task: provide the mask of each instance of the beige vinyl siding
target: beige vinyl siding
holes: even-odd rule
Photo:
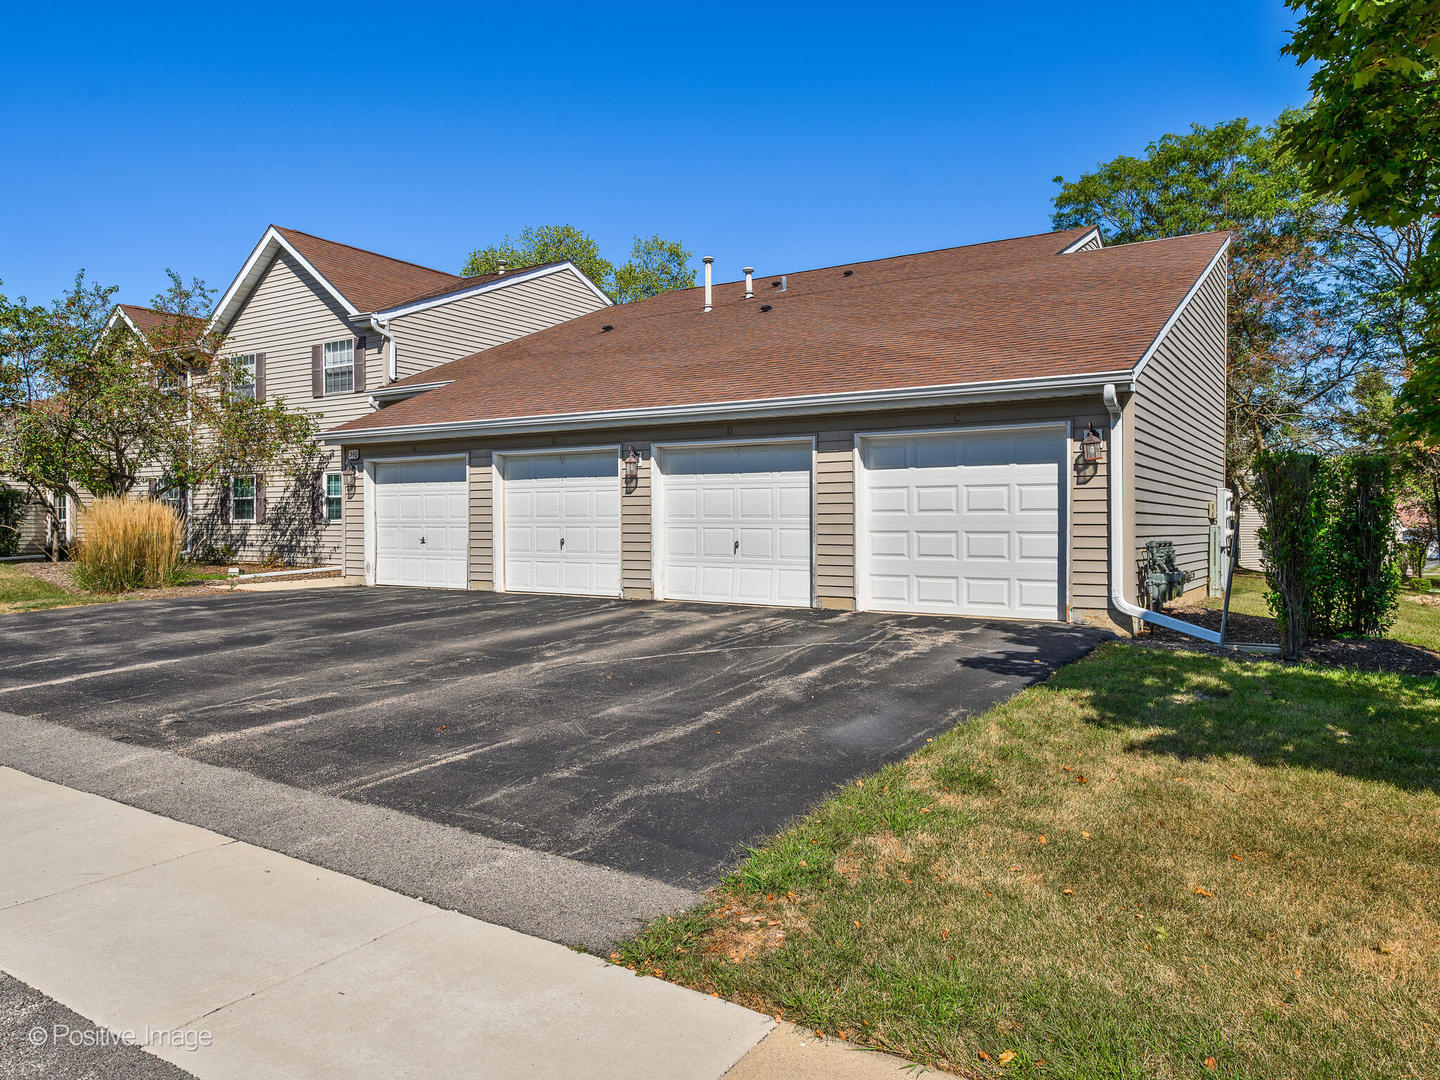
[[[855,601],[855,504],[854,451],[856,432],[1063,420],[1072,424],[1072,460],[1077,463],[1086,425],[1093,422],[1106,435],[1105,414],[1097,396],[1092,400],[924,410],[827,418],[822,421],[793,419],[560,433],[542,436],[402,443],[360,448],[367,457],[470,452],[471,588],[493,588],[493,513],[489,459],[491,452],[617,444],[623,453],[633,446],[642,459],[635,489],[622,494],[622,591],[628,599],[652,597],[652,443],[811,436],[815,439],[814,568],[816,601],[824,607],[853,608]],[[1105,465],[1082,470],[1077,465],[1069,470],[1071,537],[1065,546],[1070,560],[1071,608],[1078,617],[1102,616],[1108,608],[1107,543],[1108,501]],[[363,516],[358,491],[346,506],[349,522],[346,576],[363,579],[363,528],[353,524]]]
[[[264,353],[266,400],[283,398],[288,406],[315,413],[320,431],[373,411],[366,392],[313,396],[312,346],[342,339],[366,338],[365,351],[356,355],[356,366],[364,365],[367,391],[383,384],[384,360],[378,334],[353,326],[337,301],[285,251],[277,254],[227,329],[224,354]],[[344,522],[321,524],[315,522],[315,485],[309,472],[302,476],[266,476],[266,523],[224,525],[220,520],[221,482],[212,482],[191,493],[192,544],[233,548],[237,560],[279,559],[294,564],[330,563],[338,559],[344,546]],[[316,470],[339,471],[342,460],[333,448],[323,447],[316,462]]]
[[[1186,591],[1208,584],[1210,505],[1225,477],[1226,407],[1226,267],[1222,259],[1208,275],[1163,339],[1141,374],[1131,404],[1133,416],[1132,501],[1134,525],[1132,563],[1142,560],[1147,540],[1168,540],[1175,544],[1179,567],[1193,574]],[[1139,600],[1137,576],[1132,596]]]
[[[551,326],[605,306],[601,298],[568,267],[551,274],[391,319],[389,327],[396,338],[398,375],[403,378]]]
[[[1075,248],[1072,253],[1100,250],[1103,245],[1099,235],[1095,234],[1088,239],[1081,245]]]
[[[49,533],[48,519],[42,504],[27,496],[26,501],[22,504],[17,525],[19,535],[17,555],[31,555],[45,552]],[[25,493],[25,488],[1,475],[0,484]]]

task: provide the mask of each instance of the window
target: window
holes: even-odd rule
[[[324,521],[329,522],[336,522],[342,519],[343,498],[342,493],[342,474],[338,472],[326,472],[324,479],[325,486],[324,493]]]
[[[176,393],[182,388],[183,382],[182,374],[179,368],[169,363],[160,363],[157,370],[157,384],[162,393],[171,394]]]
[[[239,354],[233,358],[234,370],[234,378],[233,391],[236,398],[253,399],[255,395],[256,367],[256,353]]]
[[[52,494],[54,505],[58,538],[63,541],[70,538],[69,508],[69,496],[65,492],[57,491]]]
[[[254,475],[249,476],[236,476],[231,478],[231,521],[239,523],[256,521],[256,483]]]
[[[323,349],[324,390],[326,395],[352,392],[354,384],[354,343],[352,339],[324,343]]]
[[[186,489],[181,486],[173,486],[161,490],[158,497],[160,502],[171,509],[178,516],[184,516],[186,504]]]

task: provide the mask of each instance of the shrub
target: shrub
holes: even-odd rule
[[[1270,609],[1282,623],[1284,656],[1294,660],[1308,637],[1315,570],[1318,560],[1319,539],[1323,523],[1322,462],[1316,454],[1285,450],[1261,453],[1256,460],[1257,501],[1265,523],[1259,532],[1260,547],[1265,559]]]
[[[133,500],[122,497],[102,497],[80,512],[78,519],[80,539],[75,549],[78,579],[84,587],[101,592],[119,592],[142,587],[157,587],[173,583],[178,579],[184,532],[182,522],[170,508],[154,500]]]
[[[1324,504],[1325,522],[1320,538],[1311,631],[1316,634],[1352,633],[1371,636],[1382,634],[1394,618],[1398,602],[1400,575],[1396,536],[1396,515],[1391,462],[1381,455],[1346,455],[1328,462],[1324,471]]]
[[[19,553],[21,535],[20,526],[26,501],[24,493],[0,483],[0,557],[12,556]]]
[[[1258,501],[1266,523],[1260,531],[1260,546],[1266,560],[1270,608],[1283,625],[1285,657],[1293,659],[1309,636],[1344,634],[1381,635],[1395,617],[1400,579],[1395,533],[1396,510],[1392,466],[1380,455],[1347,455],[1327,461],[1299,450],[1261,453],[1256,462]]]

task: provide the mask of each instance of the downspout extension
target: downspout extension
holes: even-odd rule
[[[1109,383],[1103,387],[1103,398],[1111,419],[1111,449],[1108,474],[1110,505],[1110,601],[1113,607],[1129,616],[1154,625],[1159,625],[1216,645],[1222,644],[1221,634],[1198,625],[1138,606],[1124,596],[1125,560],[1122,546],[1124,534],[1123,439],[1122,418],[1115,384]]]

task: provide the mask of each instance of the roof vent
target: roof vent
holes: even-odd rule
[[[753,285],[753,278],[754,268],[747,266],[742,268],[745,280],[744,298],[748,299],[752,298],[754,294]]]
[[[498,264],[497,273],[500,274],[505,274],[507,267],[507,262],[504,260],[500,260]]]
[[[843,276],[848,277],[853,275],[854,271],[849,269],[843,271]]]
[[[712,309],[712,266],[714,259],[710,256],[706,256],[701,259],[704,266],[704,302],[703,311],[709,313]]]
[[[759,309],[760,312],[767,312],[772,310],[772,305],[765,304],[767,305],[761,305]]]
[[[602,332],[611,332],[614,328],[612,324],[606,324],[602,326]]]

